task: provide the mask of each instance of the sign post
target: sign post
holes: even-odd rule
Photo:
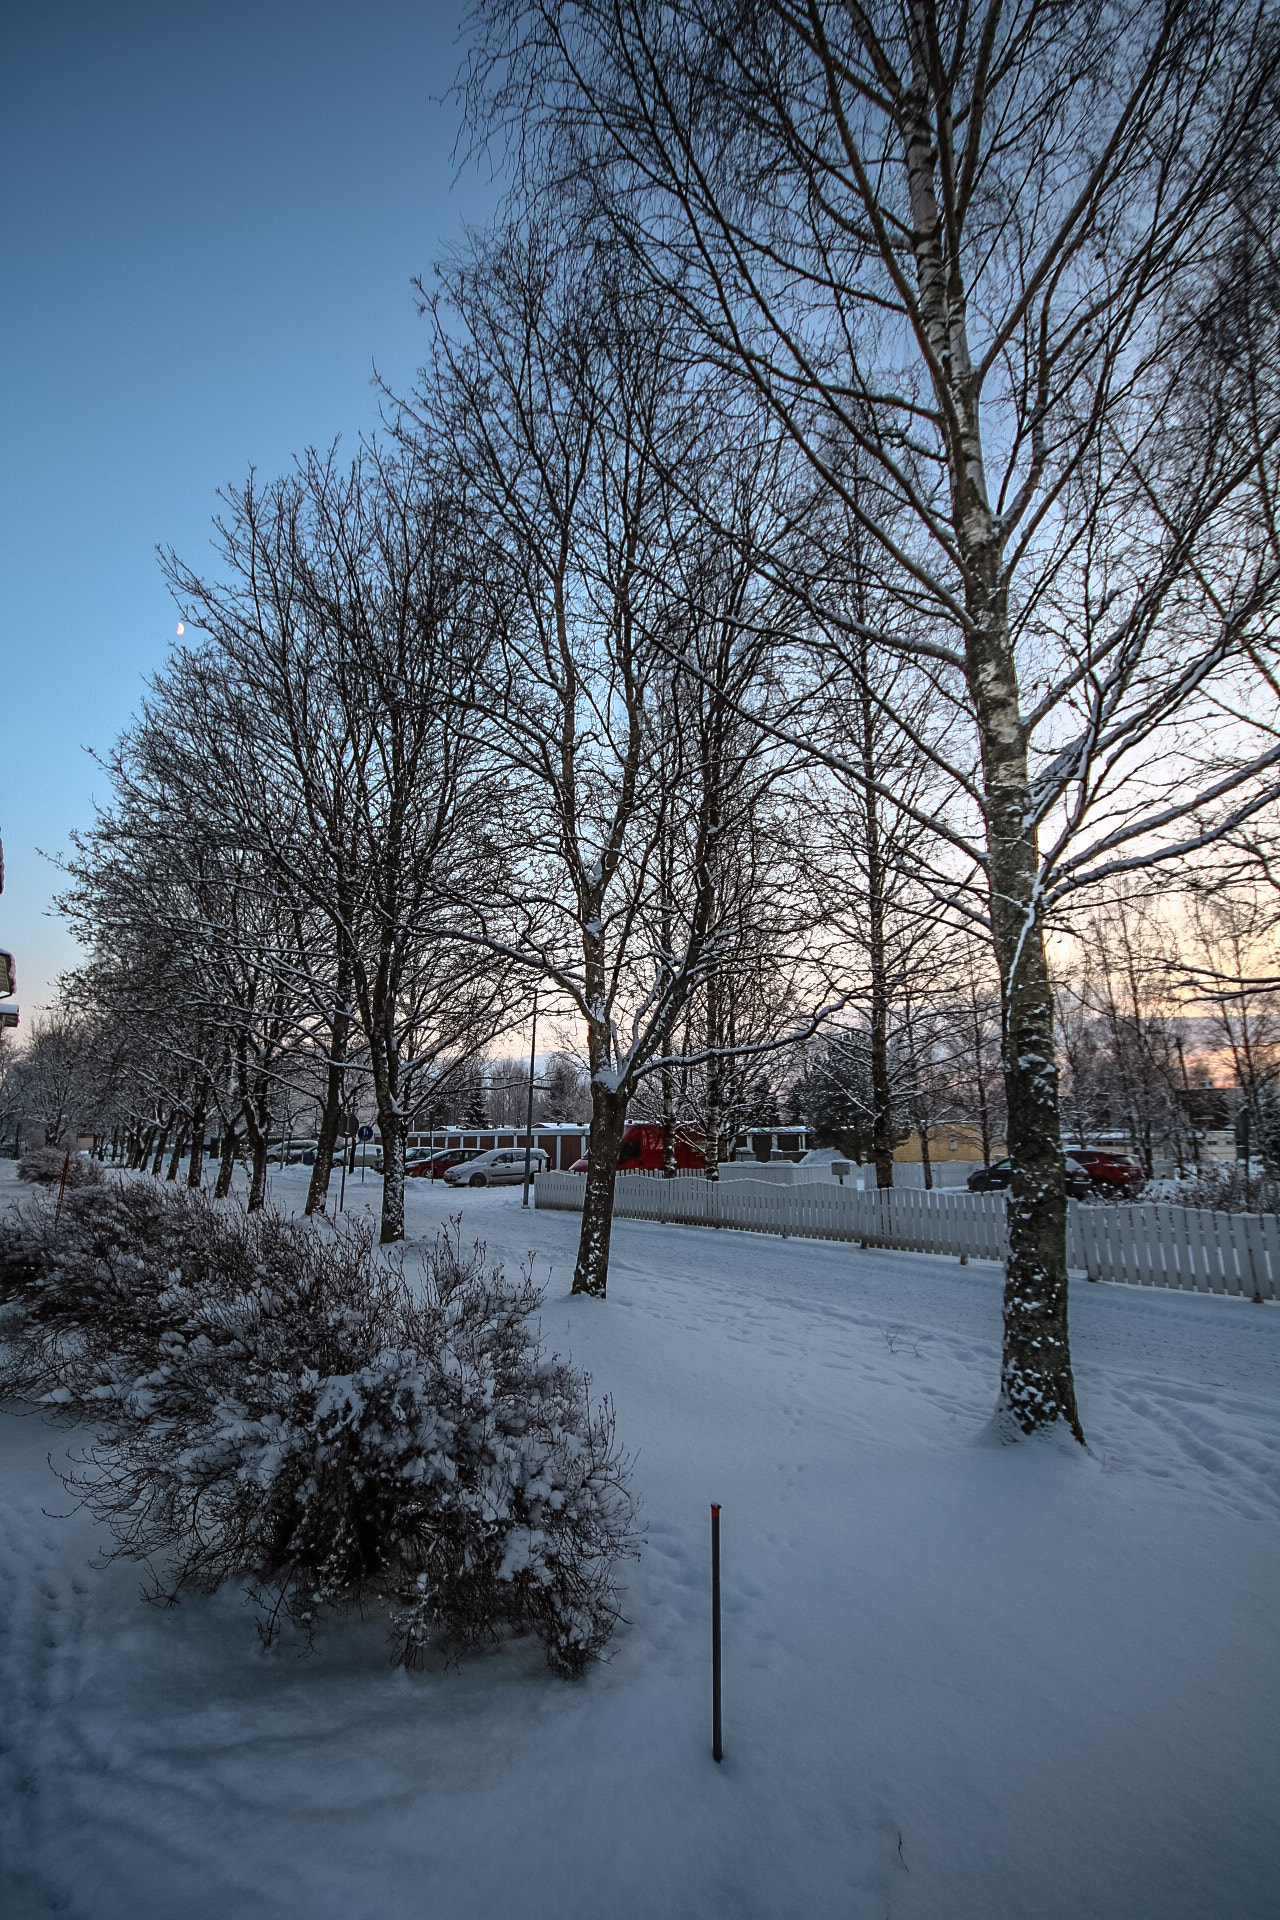
[[[538,990],[535,985],[533,997],[531,1043],[526,1121],[526,1132],[522,1208],[528,1209],[531,1171],[532,1133],[536,1055],[537,1013]]]

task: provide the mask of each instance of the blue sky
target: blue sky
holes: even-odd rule
[[[109,748],[174,639],[176,616],[155,563],[158,544],[204,563],[217,487],[281,467],[306,443],[354,438],[377,422],[372,367],[403,389],[423,355],[410,281],[495,200],[484,176],[455,174],[456,107],[443,99],[457,69],[463,0],[437,6],[398,0],[167,1],[7,0],[0,11],[0,247],[5,264],[0,328],[0,819],[8,874],[0,908],[0,944],[16,954],[24,1026],[75,952],[66,930],[47,914],[58,876],[38,850],[56,855],[107,790],[85,748]]]

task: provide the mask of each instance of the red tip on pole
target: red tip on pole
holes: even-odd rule
[[[713,1515],[719,1516],[721,1509],[720,1505],[716,1503],[711,1503],[711,1511]]]

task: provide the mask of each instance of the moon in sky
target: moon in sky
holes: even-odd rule
[[[185,632],[185,627],[183,622],[179,621],[176,628],[176,632],[178,636],[182,636]]]

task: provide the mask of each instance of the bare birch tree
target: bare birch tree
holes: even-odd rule
[[[210,671],[216,686],[206,709],[204,749],[211,799],[238,840],[269,865],[280,889],[298,900],[311,937],[290,984],[325,1032],[326,1095],[311,1205],[323,1205],[342,1104],[354,1070],[352,1039],[359,1034],[383,1143],[382,1239],[404,1237],[404,1145],[414,1112],[488,1045],[506,1020],[505,976],[455,931],[501,852],[491,830],[497,802],[490,762],[472,727],[471,686],[490,639],[456,489],[427,456],[405,446],[392,454],[369,448],[350,466],[310,455],[289,480],[231,493],[220,531],[225,578],[206,582],[171,558],[169,572],[189,623],[210,635]]]
[[[758,697],[772,632],[759,592],[756,520],[772,510],[766,472],[748,447],[727,466],[707,453],[707,412],[686,382],[689,363],[673,304],[650,298],[608,245],[578,261],[554,230],[509,234],[444,272],[434,312],[436,361],[416,407],[431,432],[450,434],[490,549],[485,570],[503,610],[502,674],[493,676],[483,706],[507,772],[509,822],[524,851],[505,908],[489,922],[489,942],[553,988],[583,1025],[592,1087],[591,1148],[574,1291],[605,1295],[615,1174],[628,1103],[641,1077],[658,1070],[682,1012],[727,955],[731,906],[719,876],[736,817],[770,784],[770,755],[759,727],[741,720],[742,704]],[[687,499],[704,481],[718,487],[734,533],[720,539]]]
[[[1277,749],[1237,719],[1225,727],[1211,693],[1270,644],[1278,571],[1273,514],[1276,437],[1275,383],[1248,373],[1275,365],[1275,331],[1266,318],[1248,353],[1223,320],[1222,286],[1258,257],[1256,210],[1275,202],[1276,38],[1268,8],[1125,0],[1114,6],[995,0],[968,7],[803,0],[480,0],[469,90],[480,130],[503,124],[519,144],[525,193],[568,197],[588,225],[605,223],[699,328],[703,352],[761,396],[817,479],[862,524],[890,584],[927,614],[908,647],[964,725],[945,763],[963,805],[942,826],[959,858],[984,877],[1001,980],[1009,1144],[1013,1161],[999,1424],[1010,1435],[1063,1422],[1082,1438],[1069,1362],[1063,1177],[1044,911],[1068,890],[1218,835],[1273,789]],[[820,580],[796,580],[801,598],[820,596]],[[869,470],[884,505],[865,496]]]

